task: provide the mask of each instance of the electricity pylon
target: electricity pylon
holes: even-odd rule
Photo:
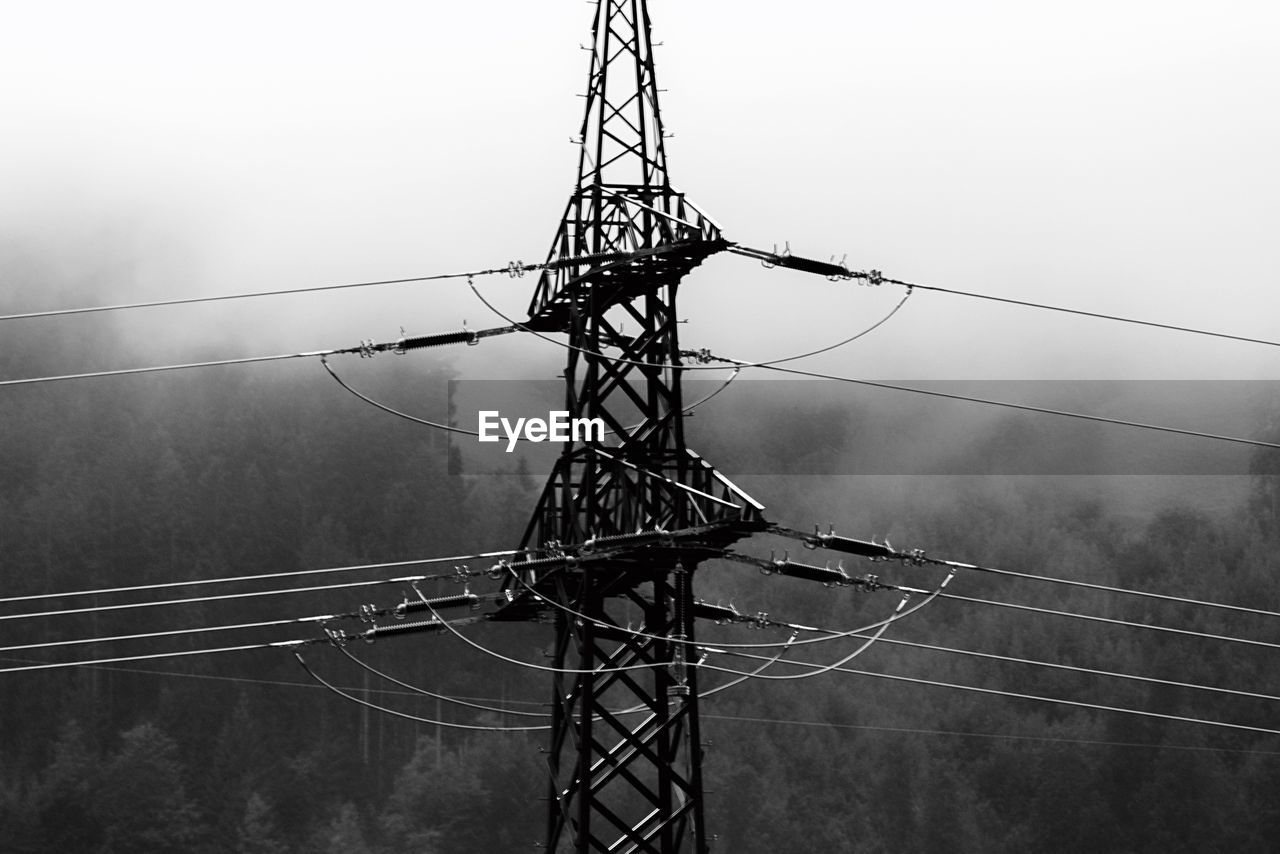
[[[670,185],[646,0],[597,0],[577,181],[529,307],[529,327],[568,335],[566,406],[570,418],[601,418],[612,436],[567,444],[541,495],[520,546],[552,554],[571,545],[580,553],[607,549],[607,560],[516,569],[521,582],[508,588],[512,598],[496,619],[554,618],[555,626],[552,728],[548,757],[550,776],[546,847],[553,851],[705,852],[697,677],[693,657],[693,583],[698,564],[764,524],[762,508],[685,445],[676,292],[682,277],[707,257],[729,245],[716,226]]]

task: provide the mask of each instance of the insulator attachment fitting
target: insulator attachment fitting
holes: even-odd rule
[[[867,557],[874,560],[887,560],[901,557],[887,542],[883,544],[853,539],[836,535],[832,532],[822,533],[815,527],[814,535],[805,537],[805,545],[810,548],[822,548]]]
[[[476,343],[476,333],[465,329],[461,331],[425,336],[403,337],[398,340],[394,347],[394,352],[401,354],[411,350],[462,343]]]
[[[362,633],[360,637],[371,644],[376,638],[406,634],[429,632],[439,632],[444,630],[444,622],[437,620],[425,620],[423,621],[409,622],[386,626],[376,626]]]
[[[593,537],[583,542],[579,550],[582,555],[589,555],[602,548],[610,548],[645,545],[655,543],[670,544],[671,536],[666,530],[659,528],[652,531],[638,531],[633,533],[598,537]]]
[[[925,550],[921,549],[913,549],[908,552],[901,554],[901,559],[904,564],[915,566],[922,566],[928,562],[926,555]]]
[[[479,597],[472,593],[467,592],[449,596],[437,597],[425,600],[410,600],[406,598],[404,602],[396,606],[393,615],[396,619],[403,620],[407,614],[418,612],[463,607],[475,608],[479,606]]]
[[[347,632],[341,629],[334,629],[327,627],[323,627],[323,631],[328,638],[331,644],[338,647],[344,647],[350,643],[351,637]]]
[[[723,625],[741,620],[742,616],[733,606],[713,605],[703,601],[698,601],[693,604],[693,614],[695,618],[707,619]]]

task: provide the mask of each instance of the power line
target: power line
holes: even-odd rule
[[[420,687],[412,685],[375,668],[355,656],[343,644],[332,644],[336,649],[366,671],[407,690],[410,695],[425,696],[465,707],[496,713],[530,717],[547,718],[549,714],[540,712],[524,712],[505,709],[472,702],[468,702],[464,699],[436,693]],[[783,648],[756,669],[708,690],[698,692],[699,699],[704,699],[734,687],[760,674],[778,661],[787,650]],[[614,710],[610,713],[616,716],[635,713],[646,710],[643,704],[625,709]],[[407,692],[382,692],[403,694]]]
[[[23,651],[78,645],[83,645],[165,637],[172,637],[215,632],[262,628],[337,620],[356,615],[325,615],[235,624],[229,624],[121,635],[23,644],[0,647],[0,653]]]
[[[370,709],[414,722],[474,731],[506,732],[523,731],[545,731],[551,729],[551,725],[512,726],[472,725],[447,722],[413,715],[378,705],[354,696],[332,685],[317,674],[307,663],[298,650],[294,648],[293,653],[305,672],[321,685],[337,695],[352,702]]]
[[[1264,339],[1183,326],[1150,321],[1134,318],[1077,309],[942,287],[905,282],[900,280],[884,278],[883,282],[907,287],[909,289],[915,288],[966,297],[1050,311],[1113,321],[1242,342],[1276,347],[1280,347],[1280,342]]]
[[[372,399],[348,385],[334,370],[329,364],[327,358],[321,356],[321,363],[329,375],[345,390],[366,403],[380,410],[403,419],[422,425],[451,432],[461,433],[466,435],[479,436],[479,432],[443,423],[436,422],[408,414],[385,405]]]
[[[859,628],[845,631],[835,631],[773,620],[764,616],[754,617],[744,614],[741,621],[788,629],[794,632],[822,633],[826,636],[800,640],[790,640],[779,643],[715,643],[716,647],[742,649],[787,648],[827,642],[849,637],[857,637],[862,633],[878,629],[882,631],[891,624],[910,616],[929,604],[950,581],[950,577],[933,591],[911,591],[912,593],[923,592],[928,597],[903,613],[904,601],[891,616]],[[670,638],[619,626],[599,619],[542,596],[517,573],[518,565],[503,564],[513,579],[531,595],[540,598],[542,602],[580,621],[586,621],[607,629],[624,632],[631,637],[647,640],[666,641]]]
[[[503,274],[513,277],[522,277],[525,272],[543,270],[570,269],[595,263],[616,264],[655,254],[654,250],[638,250],[629,252],[604,252],[557,259],[542,263],[526,264],[521,261],[509,262],[505,267],[480,269],[471,271],[389,279],[247,292],[199,297],[194,297],[14,313],[0,316],[0,322],[21,319],[30,319],[203,303],[361,288]]]
[[[1265,700],[1280,701],[1280,696],[1135,675],[975,651],[882,637],[884,628],[868,639],[888,644],[929,650],[1089,674],[1188,688]],[[1234,637],[1210,634],[1181,629],[1111,619],[979,599],[947,593],[940,589],[935,591],[910,591],[928,593],[932,596],[969,602],[995,605],[1056,615],[1177,633],[1203,638],[1280,648],[1279,644]],[[865,629],[843,632],[827,629],[808,628],[809,631],[820,631],[828,633],[833,637],[865,637]],[[765,676],[764,679],[784,679],[789,677]],[[784,627],[791,624],[779,623]],[[713,644],[713,646],[733,646]]]
[[[1179,722],[1191,723],[1271,735],[1280,735],[1280,729],[1272,729],[1206,719],[1202,719],[1084,702],[981,687],[844,667],[834,667],[833,671],[913,684],[947,688],[983,694],[1051,703],[1099,711],[1105,711]],[[782,663],[801,667],[820,668],[826,665],[784,659]],[[726,652],[722,654],[743,658],[757,659],[762,657],[748,653]],[[732,669],[704,664],[699,667],[730,673],[740,673]]]
[[[759,260],[767,267],[779,266],[825,276],[831,279],[860,279],[871,285],[892,284],[907,288],[909,294],[914,288],[977,299],[1143,326],[1269,346],[1280,346],[1280,342],[1245,336],[1078,309],[931,285],[927,285],[886,277],[879,270],[851,271],[842,264],[823,262],[791,255],[789,251],[780,254],[734,244],[727,248],[730,252]]]
[[[520,262],[514,262],[506,267],[464,272],[304,287],[268,290],[219,295],[170,299],[62,309],[46,310],[0,315],[0,322],[4,321],[73,315],[214,302],[285,295],[363,288],[490,275],[502,273],[523,275],[526,270],[539,269],[546,265],[525,265]]]
[[[984,599],[942,592],[954,573],[967,565],[943,561],[932,562],[949,567],[952,573],[936,590],[924,590],[878,582],[874,582],[882,588],[921,594],[959,601],[981,604],[1052,615],[1178,634],[1206,639],[1217,640],[1280,649],[1280,643],[1269,642],[1136,622]],[[743,561],[753,565],[776,566],[775,571],[786,575],[788,568],[822,572],[838,577],[843,577],[843,573],[785,561],[775,561],[771,562],[727,552],[724,558]],[[927,558],[907,553],[896,553],[897,557],[907,562],[920,564],[930,562]],[[773,532],[785,534],[786,529],[775,528]],[[854,583],[858,579],[848,579]]]
[[[291,594],[401,583],[458,577],[458,573],[433,576],[412,576],[335,584],[205,596],[131,603],[126,603],[0,616],[0,622],[35,618],[115,611],[174,605],[189,604]],[[483,574],[477,571],[466,574],[471,577]]]
[[[502,654],[478,643],[467,637],[455,627],[442,619],[432,606],[428,604],[427,609],[434,619],[457,638],[474,649],[492,658],[528,669],[563,674],[595,674],[616,673],[640,670],[649,670],[669,666],[666,662],[655,662],[643,664],[602,667],[587,669],[561,668],[521,661]],[[426,598],[415,589],[422,601],[427,602]]]
[[[343,388],[362,401],[384,412],[420,425],[457,433],[479,437],[479,432],[447,424],[433,421],[409,414],[393,408],[371,398],[352,387],[339,376],[325,357],[321,357],[321,364],[333,379]],[[682,414],[690,413],[722,392],[739,376],[740,369],[735,368],[728,378],[714,390],[702,398],[684,408]],[[605,434],[616,434],[615,430],[606,430]],[[643,425],[636,425],[631,429],[635,429]]]
[[[1047,576],[937,559],[925,558],[925,563],[955,568],[1081,588],[1172,602],[1272,617],[1280,617],[1280,612],[1243,606],[1220,603],[1152,592]]]
[[[1271,751],[1236,748],[1224,748],[1193,745],[1161,744],[1084,739],[1000,733],[988,733],[856,724],[832,722],[702,713],[701,718],[752,723],[788,725],[843,730],[857,730],[915,735],[945,736],[1086,745],[1108,747],[1139,748],[1233,753],[1280,756],[1280,751]]]
[[[1243,644],[1273,649],[1280,649],[1280,644],[1264,641],[1195,631],[1191,630],[1130,621],[1025,605],[983,599],[941,592],[939,597],[953,600],[1055,616],[1059,616],[1133,628],[1138,628],[1199,638]]]
[[[958,570],[974,571],[1093,590],[1264,616],[1280,617],[1280,612],[1237,605],[1221,603],[1147,591],[1022,572],[944,559],[927,557],[924,550],[898,550],[888,544],[854,540],[830,533],[824,534],[816,529],[813,534],[779,525],[772,525],[768,532],[800,541],[809,549],[819,548],[881,560],[896,560],[908,565],[933,565]]]
[[[891,624],[902,616],[902,611],[909,599],[909,595],[903,597],[892,615],[872,636],[863,638],[865,642],[859,646],[852,652],[830,664],[824,665],[803,674],[775,675],[770,674],[756,673],[752,678],[774,681],[792,681],[817,676],[835,669],[862,654],[876,642],[880,640]],[[708,648],[707,652],[716,651]],[[839,637],[839,633],[834,636]]]
[[[1071,665],[1066,664],[949,647],[876,635],[876,640],[880,643],[1018,664],[1041,667],[1090,675],[1102,676],[1204,691],[1270,701],[1280,701],[1280,696],[1163,679]]]
[[[520,550],[502,550],[464,555],[353,565],[315,569],[217,578],[210,578],[140,585],[38,594],[0,598],[0,604],[94,595],[102,595],[164,589],[189,586],[211,585],[260,580],[270,580],[308,575],[347,572],[375,569],[382,569],[513,556],[525,553]],[[439,578],[451,577],[455,575],[443,575]]]
[[[412,685],[375,668],[366,662],[355,656],[343,644],[332,644],[336,649],[361,668],[379,678],[404,688],[413,695],[424,696],[458,705],[483,711],[529,717],[545,718],[549,716],[544,713],[507,710],[472,702],[433,692],[417,686]]]
[[[324,624],[335,621],[354,619],[370,622],[377,618],[392,616],[402,620],[407,610],[405,604],[393,608],[377,609],[372,605],[363,605],[355,612],[309,616],[274,620],[154,631],[150,632],[55,641],[46,641],[0,647],[0,653],[25,650],[31,650],[165,637],[174,637],[193,634],[263,628],[310,623]],[[438,607],[478,606],[479,597],[469,594],[434,600]],[[373,634],[387,630],[374,627]]]
[[[0,387],[41,384],[68,380],[89,379],[174,371],[210,367],[237,365],[332,355],[341,352],[340,350],[320,350],[283,354],[163,365],[89,372],[70,374],[0,380]]]
[[[768,370],[877,388],[904,392],[1044,414],[1149,430],[1265,448],[1280,450],[1280,444],[1257,440],[1105,417],[1101,416],[970,396],[837,375],[767,364],[757,364],[721,357],[714,357],[730,364],[736,364],[745,367],[761,367]]]
[[[273,648],[290,648],[301,645],[321,642],[317,640],[293,640],[214,648],[167,652],[65,662],[51,662],[2,668],[0,674],[41,670],[62,669],[74,667],[160,659]]]
[[[28,385],[78,379],[88,379],[233,365],[303,358],[319,357],[323,360],[329,355],[352,354],[370,357],[377,353],[390,351],[402,354],[409,350],[463,343],[476,343],[481,339],[516,331],[515,325],[476,331],[469,330],[424,336],[402,337],[394,341],[379,343],[365,341],[354,347],[299,352],[295,353],[132,368],[39,377],[20,378],[0,381],[0,386]]]
[[[615,364],[623,364],[646,368],[677,369],[684,372],[720,369],[714,365],[692,365],[684,364],[676,366],[669,363],[647,362],[617,357],[607,357],[595,351],[562,342],[516,321],[500,310],[481,294],[473,282],[468,281],[469,286],[478,299],[494,314],[519,329],[556,346],[570,351],[607,359]],[[853,342],[874,331],[890,319],[902,308],[910,294],[908,293],[883,317],[871,325],[844,339],[814,350],[766,361],[744,362],[714,357],[706,350],[695,350],[681,351],[680,355],[700,362],[717,361],[734,364],[740,367],[764,367],[803,359],[829,351]]]
[[[705,350],[688,352],[700,361],[714,361],[746,368],[762,368],[775,371],[866,386],[1031,412],[1207,439],[1280,450],[1280,444],[1250,439],[1081,413],[963,395],[889,383],[854,378],[781,366],[785,362],[792,361],[830,350],[856,339],[870,329],[848,339],[811,352],[772,360],[756,362],[717,356]],[[559,347],[603,358],[609,358],[585,349],[561,342],[516,322],[495,307],[470,283],[471,288],[478,298],[495,314],[517,327]],[[715,368],[707,365],[688,365],[674,366],[664,363],[652,363],[612,357],[611,362],[645,367],[670,368],[677,367],[681,371],[706,370]]]
[[[724,714],[701,713],[702,719],[709,719],[790,726],[815,727],[840,730],[859,730],[900,734],[1027,741],[1109,747],[1159,749],[1280,756],[1280,751],[1193,745],[1143,743],[1014,734],[898,727]],[[219,682],[314,690],[326,690],[320,684],[223,675],[108,666],[85,665],[88,669],[171,678],[185,678]],[[540,701],[441,695],[445,701],[468,700],[530,706],[544,706]],[[398,691],[387,689],[343,686],[345,691],[398,696],[417,696],[417,691]],[[758,671],[753,671],[727,684],[736,684]],[[499,708],[495,710],[506,714],[519,714],[513,710]],[[778,658],[770,657],[762,667],[767,667]],[[713,689],[698,696],[705,697],[719,689]]]

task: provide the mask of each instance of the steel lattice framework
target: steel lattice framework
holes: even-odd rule
[[[692,585],[698,564],[765,524],[760,506],[685,445],[675,293],[683,276],[707,257],[729,245],[716,226],[670,185],[646,0],[598,0],[576,184],[529,308],[529,327],[569,335],[565,404],[571,418],[601,418],[613,434],[608,446],[598,441],[567,443],[540,497],[520,546],[552,553],[565,546],[609,547],[609,560],[546,569],[524,568],[497,620],[555,615],[554,692],[546,847],[553,851],[706,852],[696,669],[684,665],[693,654]],[[624,630],[639,620],[641,634]]]

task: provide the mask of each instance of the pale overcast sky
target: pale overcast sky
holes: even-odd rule
[[[768,248],[787,240],[798,255],[839,256],[898,278],[1280,339],[1280,7],[1270,2],[791,2],[651,0],[672,179],[735,240]],[[60,255],[69,276],[92,280],[96,301],[214,293],[464,270],[544,257],[575,175],[574,135],[580,122],[592,7],[578,0],[330,3],[8,2],[0,37],[0,225],[10,237]],[[894,320],[856,345],[813,361],[814,367],[870,378],[1280,378],[1280,355],[1273,348],[1221,343],[918,292]],[[365,338],[497,323],[460,283],[140,313],[120,323],[163,333],[152,356],[180,360],[200,341],[222,342],[226,356],[351,344]],[[875,292],[724,256],[694,271],[682,290],[684,344],[763,359],[827,343],[878,320],[902,293],[887,286]],[[462,375],[519,376],[531,359],[562,360],[543,343],[514,336],[457,355]],[[524,311],[532,284],[531,278],[482,282],[511,311]],[[37,309],[71,297],[26,293]]]

